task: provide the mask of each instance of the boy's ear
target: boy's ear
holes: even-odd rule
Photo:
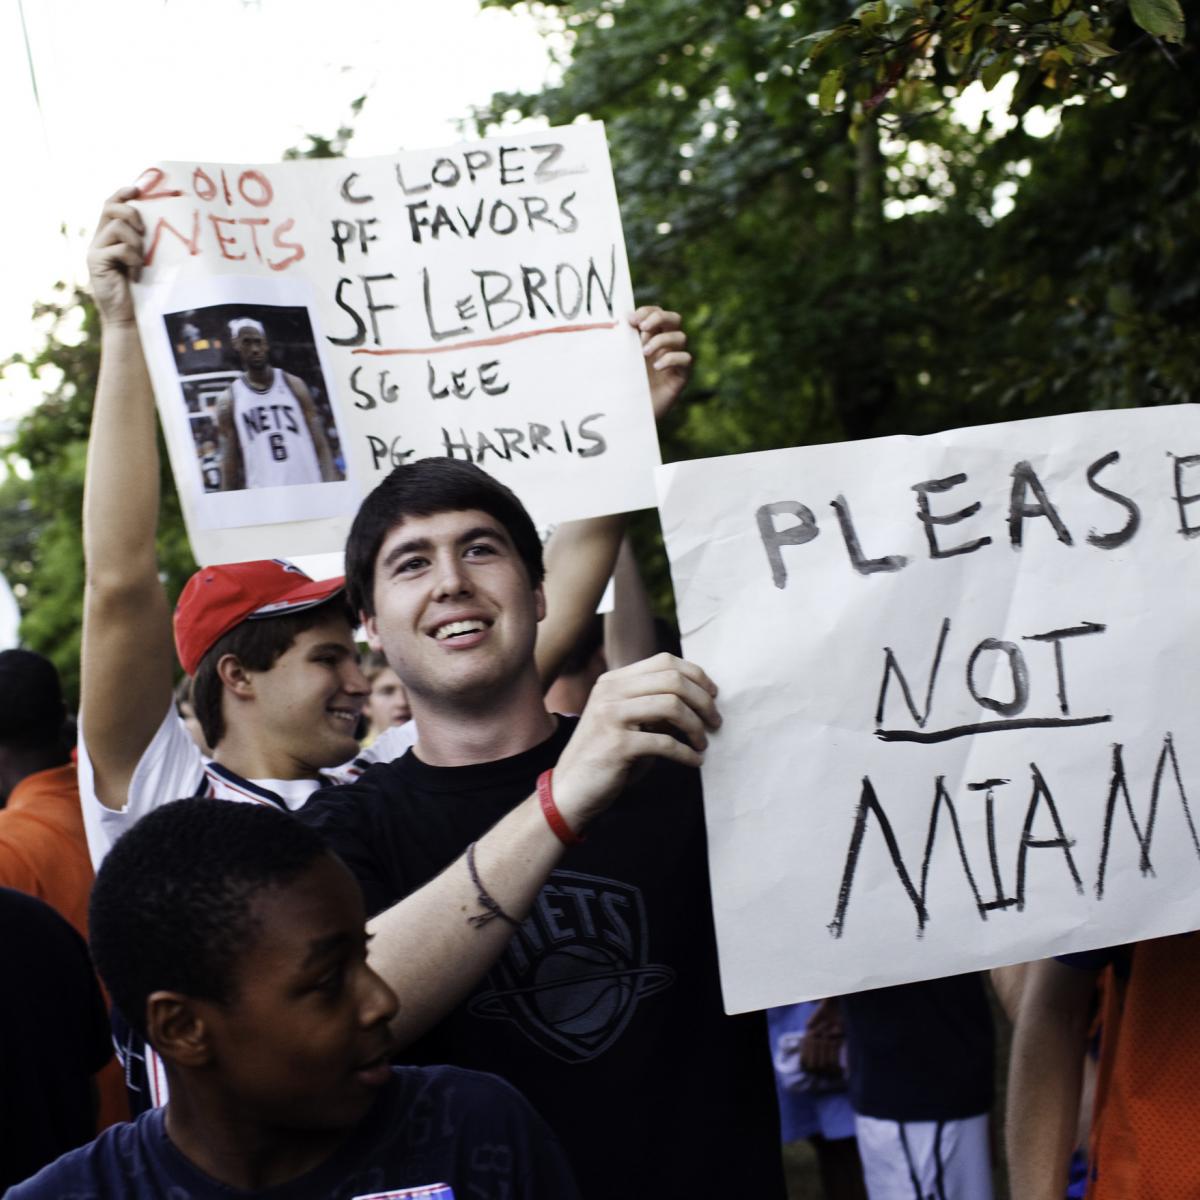
[[[236,655],[230,653],[222,656],[216,666],[216,672],[224,687],[239,696],[250,696],[254,691],[253,681],[250,674]]]
[[[547,611],[544,588],[544,584],[540,583],[534,588],[535,608],[537,621],[540,622],[545,618]]]
[[[378,632],[376,617],[360,611],[359,616],[360,623],[367,640],[368,645],[372,651],[383,654],[383,647]]]
[[[192,997],[173,991],[157,991],[148,996],[146,1014],[148,1041],[164,1059],[180,1066],[193,1068],[205,1065],[212,1060],[211,1031],[201,1005]]]

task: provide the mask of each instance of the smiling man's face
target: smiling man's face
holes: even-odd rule
[[[413,698],[475,707],[511,686],[526,673],[534,670],[533,655],[537,624],[545,612],[542,586],[533,587],[524,565],[503,526],[493,517],[477,509],[408,517],[385,536],[375,561],[374,612],[363,623],[373,648],[381,649]]]

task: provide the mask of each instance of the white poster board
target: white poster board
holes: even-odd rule
[[[539,525],[650,506],[658,449],[639,337],[624,318],[635,307],[603,126],[593,123],[369,160],[307,160],[255,166],[164,162],[143,174],[138,205],[146,225],[147,268],[134,290],[138,321],[194,554],[201,563],[339,551],[359,500],[396,464],[442,454],[477,463],[518,492]],[[256,387],[233,335],[248,320],[266,336],[272,370],[285,375],[289,394]],[[291,403],[306,388],[313,408]],[[241,456],[231,468],[227,444]]]
[[[660,500],[685,649],[718,682],[723,723],[702,769],[725,1006],[736,1012],[1193,930],[1200,919],[1200,414],[1189,405],[1042,419],[916,438],[890,438],[675,464],[659,469]]]

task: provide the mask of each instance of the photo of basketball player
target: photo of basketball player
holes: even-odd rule
[[[168,314],[164,318],[179,377],[203,488],[206,493],[336,482],[345,480],[345,462],[306,308],[244,303],[217,305]]]

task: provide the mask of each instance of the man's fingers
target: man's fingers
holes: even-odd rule
[[[140,254],[143,241],[142,231],[123,217],[116,217],[106,223],[104,227],[98,231],[93,246],[101,250],[113,245],[124,244],[134,248]]]
[[[114,268],[133,279],[139,279],[144,265],[141,235],[131,228],[123,221],[113,221],[108,224],[89,252],[89,265],[94,277]]]
[[[674,330],[657,333],[643,342],[642,351],[644,357],[651,358],[665,351],[674,351],[683,350],[687,343],[687,334],[681,330]]]
[[[645,727],[669,725],[683,734],[696,749],[701,750],[707,748],[708,740],[703,721],[695,709],[678,696],[665,694],[656,694],[631,698],[621,702],[619,709],[621,724],[637,732],[645,731]]]
[[[143,257],[139,249],[129,244],[121,243],[101,248],[94,257],[98,264],[118,263],[125,267],[129,272],[139,271],[143,265]]]
[[[658,306],[641,306],[629,318],[630,323],[641,332],[644,341],[647,336],[663,330],[679,329],[683,323],[680,314],[665,310]]]
[[[662,652],[651,657],[607,673],[601,677],[601,684],[608,680],[618,684],[643,676],[650,677],[661,673],[674,671],[686,677],[715,697],[718,693],[717,687],[702,668],[696,664],[668,653]]]
[[[109,200],[103,208],[98,228],[97,237],[109,226],[115,221],[123,221],[131,228],[137,231],[139,235],[144,235],[145,230],[143,218],[136,208],[131,204],[118,201],[114,198]]]
[[[667,734],[650,731],[638,731],[633,735],[636,740],[636,754],[641,758],[654,756],[667,759],[688,767],[698,767],[702,765],[704,757],[702,752],[683,742]]]
[[[678,702],[693,714],[697,729],[701,724],[712,730],[719,728],[721,719],[711,694],[698,684],[677,672],[666,671],[655,675],[635,677],[622,682],[621,686],[603,693],[605,701],[617,707],[618,717],[622,724],[628,725],[660,719],[656,716],[639,716],[634,714],[646,711],[644,705],[656,703],[672,706]]]
[[[683,369],[690,368],[693,362],[693,356],[687,351],[676,351],[661,356],[651,364],[656,371],[671,369]]]
[[[143,242],[143,234],[139,227],[123,216],[113,217],[97,230],[90,247],[92,252],[102,252],[112,245],[127,244],[141,253]]]

